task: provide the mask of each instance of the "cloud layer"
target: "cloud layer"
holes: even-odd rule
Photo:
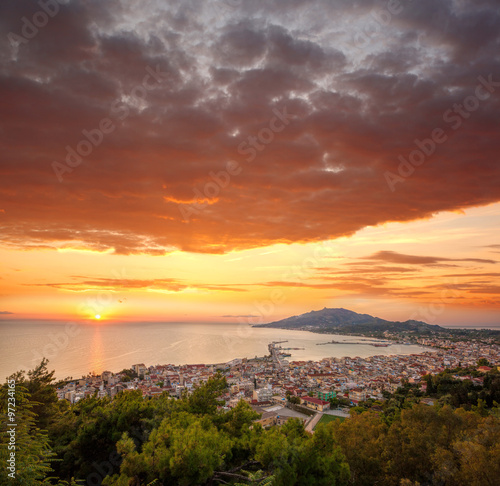
[[[120,253],[162,254],[173,249],[216,253],[280,242],[306,242],[352,234],[361,228],[390,221],[410,221],[441,212],[500,201],[499,127],[500,117],[500,10],[496,1],[484,0],[470,4],[456,0],[404,2],[390,12],[384,4],[366,0],[237,2],[150,1],[128,6],[116,0],[64,3],[44,16],[39,3],[7,0],[0,4],[0,91],[2,95],[0,142],[0,237],[5,245],[30,248],[68,246]],[[378,261],[396,264],[418,263],[387,252],[373,256]],[[453,264],[444,258],[427,264]]]

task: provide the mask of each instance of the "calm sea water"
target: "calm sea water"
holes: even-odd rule
[[[143,363],[147,366],[159,364],[203,364],[222,363],[237,358],[263,356],[268,353],[267,346],[270,341],[287,340],[282,346],[305,349],[288,351],[292,355],[288,360],[317,360],[327,357],[357,356],[362,357],[387,354],[408,354],[422,352],[425,348],[412,345],[393,345],[383,348],[357,344],[338,344],[316,345],[330,341],[359,341],[360,338],[332,335],[322,335],[304,331],[287,331],[278,329],[254,328],[248,325],[236,324],[153,323],[149,322],[124,323],[72,324],[42,321],[36,322],[0,321],[0,378],[3,382],[5,377],[20,369],[28,370],[38,364],[43,356],[49,359],[49,369],[55,369],[57,378],[78,378],[89,372],[99,373],[105,370],[117,372],[136,363]]]

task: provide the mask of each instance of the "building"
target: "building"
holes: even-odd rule
[[[318,398],[324,401],[328,401],[333,398],[336,398],[336,392],[332,390],[321,390],[317,392],[317,398]]]
[[[110,371],[103,371],[101,375],[102,380],[107,383],[113,375],[114,374]]]
[[[492,370],[492,368],[487,366],[481,366],[477,368],[477,371],[484,373],[487,373]]]
[[[272,402],[278,405],[286,406],[286,398],[278,395],[274,395],[272,398]]]
[[[143,375],[146,373],[147,369],[143,363],[139,364],[136,364],[132,365],[132,370],[139,376]]]
[[[329,409],[330,407],[330,403],[326,401],[320,400],[322,399],[312,397],[304,396],[305,397],[300,397],[300,403],[313,410],[319,411],[322,412]]]
[[[349,391],[349,398],[352,400],[356,400],[357,402],[366,400],[366,395],[365,391],[359,388],[357,388]]]
[[[293,417],[287,416],[283,416],[277,415],[276,420],[276,425],[281,426],[285,423],[290,419]]]
[[[289,420],[293,418],[300,420],[304,425],[307,421],[307,417],[300,414],[289,415],[289,411],[285,409],[281,411],[277,412],[278,414],[276,418],[276,425],[280,426],[287,422]]]
[[[255,423],[259,423],[263,428],[267,428],[272,426],[277,425],[277,413],[275,412],[269,411],[265,411],[260,419],[255,421]]]
[[[253,391],[253,399],[259,402],[264,402],[271,401],[273,396],[273,390],[270,388],[261,388]]]

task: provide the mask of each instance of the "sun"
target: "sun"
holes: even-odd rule
[[[98,320],[102,317],[98,314],[96,314],[95,317],[96,320]]]

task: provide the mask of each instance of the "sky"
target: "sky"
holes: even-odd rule
[[[100,320],[105,321],[236,322],[263,323],[325,307],[342,307],[394,320],[416,319],[448,326],[500,326],[500,7],[497,0],[392,0],[384,2],[364,0],[216,0],[210,1],[2,0],[0,12],[0,319]]]

